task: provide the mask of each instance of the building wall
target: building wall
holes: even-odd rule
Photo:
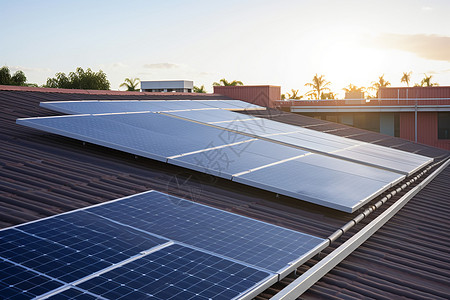
[[[281,96],[281,86],[276,86],[262,85],[260,86],[214,86],[214,94],[219,94],[224,95],[230,97],[234,99],[240,100],[265,107],[275,108],[274,101],[280,100]]]
[[[442,140],[438,139],[438,112],[419,112],[418,115],[417,142],[425,144],[432,146],[450,150],[450,140]],[[411,141],[415,141],[415,127],[414,123],[415,117],[413,112],[409,112],[407,113],[400,113],[400,137]]]
[[[379,98],[389,98],[398,99],[396,98],[404,99],[409,98],[407,99],[416,98],[450,98],[450,86],[436,86],[432,87],[393,87],[381,88],[379,91]]]

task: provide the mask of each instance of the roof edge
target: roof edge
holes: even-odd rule
[[[150,92],[128,91],[100,90],[71,89],[50,88],[18,86],[4,85],[0,85],[0,91],[15,91],[36,92],[51,93],[74,94],[79,94],[102,95],[198,95],[202,95],[209,96],[214,95],[211,93],[190,93],[168,92],[163,93],[161,92]]]

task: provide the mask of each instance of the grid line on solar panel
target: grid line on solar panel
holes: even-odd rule
[[[84,211],[78,211],[53,217],[40,221],[18,226],[7,230],[0,231],[0,256],[22,265],[36,270],[42,273],[65,282],[72,282],[124,260],[141,252],[152,248],[168,241],[133,229],[118,225],[110,221],[96,217]],[[95,228],[102,228],[101,232]]]
[[[0,299],[30,299],[55,289],[64,285],[64,283],[32,269],[21,266],[7,259],[0,257]]]
[[[273,274],[242,265],[183,245],[174,244],[123,265],[118,268],[77,285],[80,288],[109,299],[130,299],[144,297],[150,297],[156,299],[231,299],[246,293],[249,289],[274,277]]]
[[[286,267],[289,263],[304,255],[323,241],[323,239],[230,213],[154,191],[128,199],[105,204],[101,207],[88,208],[86,211],[120,223],[177,241],[216,253],[223,256],[238,260],[244,263],[276,272]]]
[[[84,290],[77,287],[71,287],[69,288],[64,290],[54,295],[53,295],[42,299],[61,300],[69,300],[67,299],[76,300],[82,300],[107,299],[100,296]]]

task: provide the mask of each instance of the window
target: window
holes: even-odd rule
[[[450,112],[438,112],[438,139],[450,139]]]

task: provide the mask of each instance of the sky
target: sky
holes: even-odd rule
[[[0,29],[0,66],[7,65],[13,72],[23,69],[29,82],[41,85],[58,72],[69,73],[79,67],[96,71],[103,70],[111,83],[111,90],[117,90],[126,77],[144,80],[193,80],[196,86],[204,85],[207,91],[212,92],[212,83],[223,78],[242,81],[245,85],[280,85],[283,93],[297,88],[302,95],[310,89],[304,84],[310,82],[315,74],[322,75],[331,83],[331,90],[343,98],[343,88],[351,84],[368,87],[382,75],[394,86],[405,86],[400,80],[403,73],[412,71],[411,83],[419,83],[425,74],[433,76],[432,81],[450,87],[450,0],[362,0],[256,1],[176,1],[172,0],[160,1],[96,1],[0,0],[0,18],[3,24]]]

